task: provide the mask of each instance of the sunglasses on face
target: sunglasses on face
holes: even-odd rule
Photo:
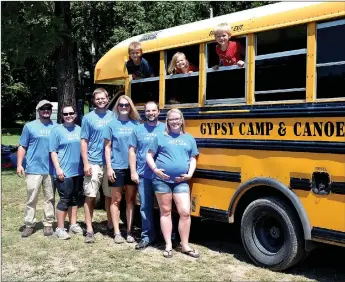
[[[66,113],[63,113],[63,116],[69,116],[70,115],[71,116],[75,114],[75,112],[70,112]]]
[[[128,103],[122,104],[124,103],[119,103],[118,106],[121,107],[126,107],[126,108],[130,106],[130,104]]]
[[[51,111],[52,109],[52,107],[41,107],[39,110],[43,111],[48,110],[46,111]]]

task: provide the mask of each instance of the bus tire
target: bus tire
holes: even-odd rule
[[[243,214],[241,222],[241,238],[245,249],[250,258],[259,266],[277,271],[281,271],[293,266],[300,262],[304,256],[304,239],[301,226],[296,214],[283,200],[275,197],[266,197],[255,200],[248,205]]]

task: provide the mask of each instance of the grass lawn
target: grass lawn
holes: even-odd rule
[[[84,244],[84,237],[75,235],[68,241],[58,240],[54,237],[44,237],[42,231],[43,227],[40,222],[36,225],[37,230],[31,237],[22,239],[21,234],[26,196],[25,181],[17,176],[14,170],[2,170],[2,235],[2,281],[9,281],[143,281],[161,281],[165,280],[182,281],[330,281],[345,281],[345,272],[343,260],[345,256],[344,248],[328,246],[314,251],[307,260],[297,267],[284,273],[278,273],[256,267],[249,259],[235,233],[233,225],[193,219],[191,234],[191,246],[198,249],[202,256],[197,260],[182,254],[178,251],[173,251],[173,258],[167,259],[162,256],[163,245],[162,241],[142,251],[136,251],[133,244],[125,243],[117,246],[110,237],[105,234],[106,215],[104,210],[96,210],[94,216],[96,236],[96,243],[88,245]],[[42,213],[42,199],[40,199],[37,212],[37,219],[41,221]],[[135,224],[135,234],[138,238],[140,234],[139,223],[141,218],[137,218]],[[84,229],[83,218],[83,209],[79,209],[78,220]]]
[[[19,140],[22,130],[22,128],[2,128],[2,132],[1,143],[3,145],[18,145]]]

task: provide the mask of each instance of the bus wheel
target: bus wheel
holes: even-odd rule
[[[302,229],[295,213],[283,200],[273,197],[265,197],[251,202],[245,210],[242,217],[241,224],[241,238],[246,251],[252,260],[258,265],[272,270],[279,271],[286,269],[298,263],[304,256],[304,239]]]

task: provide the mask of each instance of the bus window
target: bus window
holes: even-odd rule
[[[241,58],[245,63],[244,67],[240,67],[236,65],[226,66],[220,66],[218,70],[214,70],[213,67],[220,64],[219,58],[216,52],[216,47],[217,43],[213,42],[206,45],[207,70],[206,87],[206,104],[210,104],[225,103],[229,102],[233,103],[240,102],[245,102],[245,95],[246,91],[245,87],[246,75],[246,44],[246,36],[241,38],[231,38],[231,41],[238,42],[243,49],[244,54],[241,54]]]
[[[306,25],[302,25],[280,29],[272,30],[259,33],[256,36],[255,79],[255,101],[259,102],[264,101],[299,100],[305,100],[306,92],[306,69],[307,35],[307,29]]]
[[[169,105],[176,104],[193,104],[198,102],[199,66],[199,45],[193,45],[169,50],[165,52],[166,61],[165,59],[166,70],[165,93],[165,104]],[[186,63],[188,67],[184,67]],[[182,72],[187,71],[187,74]]]
[[[151,67],[154,73],[154,77],[139,79],[135,80],[131,79],[131,89],[130,91],[132,100],[136,106],[143,106],[146,102],[151,101],[159,101],[159,61],[160,55],[158,51],[153,53],[145,53],[141,56],[146,59]]]
[[[345,97],[345,35],[345,19],[340,20],[325,22],[317,24],[317,55],[316,59],[317,67],[317,88],[316,93],[318,99],[327,98],[334,98]]]

